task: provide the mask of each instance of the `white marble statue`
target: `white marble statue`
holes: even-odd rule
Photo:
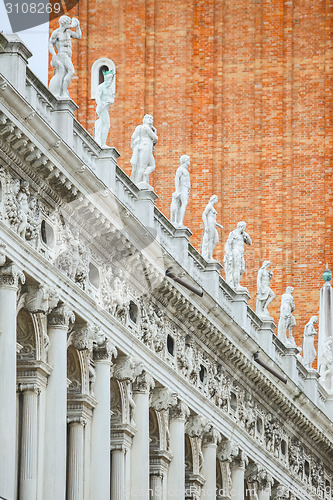
[[[313,325],[318,323],[318,319],[317,316],[312,316],[309,321],[305,326],[304,330],[303,343],[303,363],[305,367],[309,369],[312,368],[312,364],[316,357],[317,353],[314,344],[314,336],[318,333],[315,329]]]
[[[156,130],[153,126],[153,116],[146,114],[143,119],[143,124],[136,127],[131,139],[131,146],[133,153],[131,160],[132,170],[131,179],[139,188],[146,189],[152,188],[149,185],[149,176],[155,169],[155,160],[153,154],[154,148],[158,140],[158,136],[156,134]]]
[[[216,195],[212,195],[204,211],[202,216],[204,227],[202,242],[202,256],[209,262],[214,262],[213,256],[213,252],[219,240],[218,232],[216,228],[219,227],[222,229],[224,227],[216,222],[216,218],[217,212],[214,206],[218,201],[218,197]]]
[[[95,139],[98,144],[103,147],[105,146],[110,126],[109,107],[114,101],[113,82],[115,75],[112,69],[111,71],[103,72],[104,76],[104,82],[100,84],[97,88],[96,93],[96,111],[98,118],[95,123],[95,127],[94,132]]]
[[[294,288],[289,285],[286,289],[286,293],[282,295],[281,300],[280,313],[280,317],[278,325],[278,337],[282,342],[291,344],[295,345],[295,341],[292,334],[292,330],[296,325],[296,321],[292,313],[295,308],[294,299],[292,295]],[[286,336],[288,331],[288,337]]]
[[[271,319],[268,309],[268,305],[273,301],[276,296],[270,287],[270,281],[274,273],[267,269],[271,266],[271,261],[265,260],[262,265],[262,266],[258,272],[257,281],[257,293],[256,308],[256,312],[259,317],[263,319]]]
[[[190,176],[188,170],[190,163],[190,158],[186,155],[182,155],[180,158],[180,165],[176,171],[175,182],[175,191],[172,196],[171,211],[171,215],[170,219],[176,226],[183,227],[183,221],[188,201],[191,186],[190,181]]]
[[[246,223],[242,221],[237,224],[237,228],[230,233],[225,246],[225,252],[224,263],[227,283],[237,291],[247,290],[239,284],[245,271],[244,248],[244,243],[251,246],[252,242],[250,236],[245,231]]]
[[[321,364],[319,368],[319,372],[321,377],[320,380],[328,392],[333,392],[333,338],[331,337],[324,343]]]
[[[52,34],[49,40],[49,51],[52,56],[51,66],[55,67],[55,73],[49,84],[49,90],[57,97],[62,97],[69,98],[68,87],[75,72],[73,64],[71,59],[72,55],[72,49],[71,38],[81,39],[82,35],[79,20],[73,17],[72,19],[66,15],[64,15],[59,18],[59,27]],[[69,28],[76,28],[75,32]]]

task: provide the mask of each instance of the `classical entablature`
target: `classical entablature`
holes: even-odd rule
[[[155,206],[155,191],[140,190],[117,165],[117,149],[102,149],[74,118],[75,104],[69,99],[57,100],[25,66],[30,53],[16,37],[0,38],[0,262],[0,291],[8,290],[8,298],[0,303],[0,331],[16,336],[16,350],[0,336],[0,360],[6,358],[5,368],[11,375],[15,366],[13,355],[17,353],[16,389],[22,394],[18,406],[19,419],[30,418],[43,421],[43,429],[20,429],[21,454],[0,452],[5,490],[0,495],[10,498],[15,483],[18,492],[35,491],[35,498],[62,499],[66,490],[69,499],[108,499],[111,473],[111,499],[137,498],[134,489],[149,488],[165,492],[157,498],[164,498],[169,489],[183,488],[187,498],[244,498],[244,483],[250,490],[267,493],[259,498],[330,499],[333,486],[332,416],[333,400],[319,381],[318,372],[306,369],[297,358],[297,349],[283,344],[273,332],[273,322],[261,320],[248,305],[248,291],[235,292],[220,275],[220,264],[206,261],[189,243],[189,230],[175,227]],[[15,420],[15,386],[3,388],[2,396],[8,398],[8,415],[0,424],[0,431]],[[182,278],[205,292],[200,298],[164,275],[170,266]],[[286,385],[254,362],[255,351],[272,368],[288,379]],[[225,493],[208,497],[207,487],[214,485]],[[34,487],[27,479],[26,473],[33,462]],[[4,314],[13,316],[15,321],[4,320]],[[66,417],[69,435],[66,449]],[[56,468],[57,480],[50,479]],[[66,481],[66,452],[68,465]]]

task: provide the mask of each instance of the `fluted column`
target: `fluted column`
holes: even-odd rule
[[[94,348],[94,354],[96,377],[94,389],[94,394],[97,404],[94,410],[92,422],[91,437],[92,448],[91,449],[91,455],[90,500],[110,500],[110,374],[111,360],[114,350],[107,339]]]
[[[24,274],[13,264],[9,264],[0,266],[0,361],[1,373],[6,375],[0,376],[0,485],[0,496],[11,499],[14,498],[15,490],[16,416],[16,302],[19,278],[24,283]]]
[[[150,499],[153,500],[163,500],[163,474],[162,472],[158,472],[156,471],[150,475]]]
[[[46,393],[46,400],[45,443],[44,491],[44,498],[51,500],[64,500],[66,488],[66,445],[67,423],[67,334],[70,321],[74,321],[74,314],[64,305],[60,305],[51,312],[48,316],[48,334],[49,338],[48,361],[53,370],[49,377]]]
[[[38,397],[40,390],[36,384],[21,384],[19,389],[23,392],[22,411],[22,434],[20,458],[20,485],[19,494],[20,500],[35,500],[37,493],[37,457],[38,435]]]
[[[125,449],[121,446],[112,450],[111,459],[111,500],[124,500],[125,496]]]
[[[84,457],[84,428],[86,421],[81,417],[68,418],[69,430],[69,438],[68,469],[67,492],[67,500],[83,500],[83,495],[84,465],[83,461]]]
[[[201,495],[203,499],[208,500],[216,500],[216,470],[217,446],[221,439],[221,434],[211,425],[209,425],[204,434],[203,439],[203,444],[202,448],[203,456],[204,462],[203,460],[202,474],[205,478],[205,482],[203,486]]]
[[[130,496],[131,500],[136,500],[140,497],[143,500],[149,500],[149,402],[150,390],[155,387],[154,381],[150,375],[144,370],[133,382],[133,397],[135,405],[134,414],[134,420],[136,427],[136,433],[133,438],[131,453],[131,469]]]
[[[186,404],[178,400],[177,403],[170,408],[170,450],[173,456],[169,466],[167,491],[168,493],[167,500],[184,500],[185,496],[185,423],[186,419],[189,415],[189,409]]]

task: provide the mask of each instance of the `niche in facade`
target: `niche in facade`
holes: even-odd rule
[[[235,393],[231,392],[230,395],[230,406],[232,410],[236,411],[237,409],[237,397]]]
[[[116,70],[114,62],[108,58],[104,57],[95,61],[92,66],[91,71],[91,99],[96,99],[96,91],[99,84],[103,83],[104,79],[103,71],[109,71],[111,70],[115,72]],[[113,79],[112,88],[114,94],[116,89],[115,86],[116,78]]]
[[[305,459],[304,466],[304,471],[306,476],[309,477],[310,473],[310,471],[309,462],[306,460]]]
[[[262,433],[263,429],[263,422],[261,418],[259,416],[257,419],[257,431],[260,435]]]
[[[53,229],[47,221],[43,220],[41,226],[41,236],[43,243],[49,247],[53,247],[54,245],[54,233]]]
[[[285,457],[286,453],[286,444],[285,440],[282,440],[281,443],[281,452]]]
[[[98,268],[93,264],[91,262],[89,265],[89,280],[92,285],[96,288],[99,288],[100,282],[100,277]]]
[[[207,372],[206,368],[202,365],[200,365],[199,378],[202,383],[205,383],[207,379]]]
[[[174,340],[172,336],[170,335],[168,335],[167,338],[167,349],[169,354],[173,356],[174,356]]]
[[[129,308],[129,317],[132,322],[136,324],[137,324],[139,315],[138,306],[132,301],[130,301]]]

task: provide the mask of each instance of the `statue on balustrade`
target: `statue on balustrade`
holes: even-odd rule
[[[114,101],[114,96],[113,85],[115,74],[113,70],[103,72],[104,78],[104,82],[100,84],[97,88],[96,93],[96,111],[98,118],[95,123],[94,134],[95,139],[98,144],[102,147],[105,147],[107,138],[110,127],[110,121],[109,110],[110,106]]]
[[[242,291],[247,289],[239,284],[245,271],[244,248],[244,243],[251,246],[252,242],[250,236],[245,231],[246,223],[242,221],[237,224],[237,228],[230,233],[225,246],[225,252],[224,263],[227,283],[237,291]]]
[[[218,201],[218,197],[216,195],[212,195],[203,213],[202,217],[204,225],[204,228],[202,240],[202,256],[209,262],[214,262],[213,256],[213,252],[219,240],[218,232],[216,228],[219,227],[223,230],[223,226],[216,222],[216,218],[217,212],[214,206]]]
[[[280,313],[280,317],[278,325],[278,337],[282,342],[290,344],[296,345],[292,333],[293,328],[296,326],[296,321],[292,313],[295,308],[294,299],[292,295],[294,288],[289,285],[286,289],[286,293],[282,295],[281,300]],[[286,336],[288,331],[288,337]]]
[[[72,47],[71,38],[81,39],[82,34],[79,21],[74,16],[72,20],[68,15],[64,15],[59,18],[59,27],[52,34],[49,40],[49,51],[52,56],[51,66],[55,68],[55,73],[49,84],[49,89],[56,97],[69,98],[68,87],[75,72],[71,57],[72,59]],[[69,28],[76,28],[75,32]]]
[[[271,262],[267,260],[263,262],[262,266],[258,272],[257,281],[257,290],[256,311],[257,315],[262,319],[272,319],[267,308],[269,304],[273,301],[276,296],[270,287],[270,281],[274,273],[267,269],[271,266]]]
[[[131,139],[131,146],[133,153],[131,160],[132,169],[131,180],[141,189],[152,189],[149,183],[149,176],[155,169],[155,160],[153,154],[154,148],[158,140],[155,127],[153,125],[153,116],[148,114],[143,117],[143,124],[136,127]]]
[[[312,364],[316,357],[317,353],[314,344],[314,337],[319,333],[315,330],[314,325],[318,323],[318,319],[317,316],[312,316],[308,323],[306,324],[304,329],[303,344],[303,363],[305,367],[309,369],[312,368]]]
[[[321,377],[320,379],[326,390],[332,393],[333,391],[333,337],[329,337],[327,341],[325,342],[323,350],[321,364],[319,368],[319,372]]]
[[[175,191],[172,195],[171,211],[171,215],[170,219],[175,225],[179,227],[183,227],[183,221],[187,205],[190,192],[191,185],[190,180],[190,176],[188,170],[190,163],[190,158],[186,155],[182,155],[180,158],[180,165],[177,170],[175,178]]]

